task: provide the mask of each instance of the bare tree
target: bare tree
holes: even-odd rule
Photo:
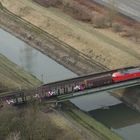
[[[13,132],[9,134],[9,136],[5,139],[8,140],[20,140],[21,136],[20,138],[20,132]]]
[[[116,0],[108,0],[108,8],[109,6],[108,17],[109,27],[112,27],[112,24],[117,14],[117,7],[118,7],[115,1]]]
[[[63,11],[66,12],[70,13],[73,17],[79,20],[86,21],[91,21],[91,14],[88,10],[87,7],[84,6],[79,4],[78,2],[74,1],[63,0],[62,5],[63,3]]]
[[[93,26],[96,28],[103,28],[107,26],[106,23],[106,18],[104,16],[100,15],[99,15],[95,17],[94,16],[94,21],[91,22],[93,22]]]
[[[133,31],[133,34],[135,38],[136,43],[137,42],[139,42],[140,38],[140,24],[138,23],[136,23],[134,27],[135,27]]]
[[[59,0],[33,0],[36,2],[42,5],[43,6],[47,7],[51,6],[55,6],[58,1]]]
[[[114,23],[112,26],[113,31],[116,32],[121,32],[123,30],[123,26],[122,25],[118,23]]]

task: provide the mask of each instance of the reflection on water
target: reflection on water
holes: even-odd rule
[[[131,125],[136,124],[140,122],[140,114],[137,112],[131,109],[125,105],[123,104],[119,104],[117,105],[111,106],[107,109],[99,109],[92,111],[88,112],[98,120],[102,121],[104,124],[110,128],[116,129],[124,127]],[[121,111],[121,115],[120,113]]]
[[[65,79],[70,78],[78,76],[72,72],[56,62],[45,55],[36,50],[28,45],[22,41],[21,41],[10,34],[1,29],[0,30],[0,53],[4,55],[12,61],[31,73],[41,80],[47,83],[51,82]]]
[[[71,100],[72,102],[73,103],[81,109],[85,111],[96,110],[94,109],[103,108],[109,106],[115,105],[121,103],[121,101],[112,96],[107,92],[99,92],[95,94],[86,95],[88,96],[83,96],[76,98],[75,98]]]
[[[20,57],[21,63],[23,68],[24,66],[29,70],[27,71],[32,72],[34,68],[34,66],[36,62],[35,63],[34,58],[36,58],[36,53],[33,53],[33,50],[30,46],[29,48],[27,44],[26,43],[24,48],[20,48],[20,52],[22,55]]]
[[[91,111],[88,113],[91,115],[99,121],[104,124],[111,129],[123,137],[124,137],[125,140],[139,140],[140,136],[140,134],[138,130],[140,129],[140,114],[137,112],[131,109],[125,105],[123,104],[119,104],[117,105],[111,106],[107,109],[99,109]]]
[[[138,123],[133,125],[127,126],[129,127],[125,127],[118,129],[113,130],[120,135],[126,140],[140,140],[140,122]]]

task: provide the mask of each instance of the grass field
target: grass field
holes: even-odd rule
[[[124,38],[123,38],[109,30],[97,30],[90,25],[79,21],[75,20],[58,9],[52,8],[45,8],[35,3],[34,3],[30,0],[26,0],[22,1],[22,0],[17,1],[13,0],[9,1],[10,0],[0,0],[5,7],[12,12],[40,28],[48,32],[63,41],[82,52],[99,62],[110,68],[123,67],[125,64],[125,66],[132,65],[137,65],[139,62],[140,58],[139,54],[140,54],[139,44],[134,43]]]
[[[88,115],[76,109],[72,109],[68,111],[67,110],[67,114],[75,120],[80,124],[86,128],[94,134],[96,134],[96,138],[97,137],[104,140],[122,140],[122,138],[116,134],[111,131],[106,127],[102,124],[98,122],[93,118],[92,118]]]
[[[140,51],[137,44],[130,43],[130,42],[124,39],[120,40],[120,37],[113,34],[108,31],[100,30],[95,30],[94,28],[87,24],[74,20],[57,9],[51,8],[47,9],[40,6],[35,3],[32,3],[31,0],[23,0],[25,1],[19,0],[20,1],[12,0],[0,0],[6,8],[12,12],[44,30],[55,36],[61,40],[67,43],[73,47],[95,59],[101,63],[109,67],[109,68],[113,68],[122,66],[127,65],[134,65],[139,63],[139,57]],[[41,83],[35,78],[31,76],[17,67],[16,65],[10,62],[4,57],[0,55],[0,73],[1,81],[10,88],[27,88],[35,86]],[[82,113],[76,110],[72,110],[69,114],[71,117],[81,124],[86,128],[92,131],[100,137],[96,139],[111,140],[121,140],[121,138],[111,132],[103,126],[99,124],[93,119]],[[55,116],[53,120],[56,120]],[[58,118],[58,122],[62,122],[59,120]],[[60,125],[63,123],[59,123]],[[103,137],[99,135],[105,136]]]
[[[9,61],[7,58],[0,54],[0,84],[1,84],[5,87],[9,88],[10,89],[15,89],[19,88],[24,89],[31,88],[37,86],[38,86],[42,83],[40,81],[35,78],[37,77],[33,77],[35,76],[29,74],[22,69],[20,68],[15,64]]]

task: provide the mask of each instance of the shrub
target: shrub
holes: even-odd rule
[[[79,4],[79,3],[72,1],[74,2],[70,1],[71,2],[67,1],[63,1],[63,11],[66,12],[70,12],[68,13],[72,14],[73,17],[79,20],[86,21],[91,21],[91,15],[87,8],[84,6]]]
[[[93,22],[95,28],[103,28],[107,27],[107,25],[106,18],[102,16],[96,16],[92,22]]]
[[[122,30],[122,26],[120,24],[116,23],[112,25],[112,27],[113,31],[117,32],[121,32]]]
[[[36,2],[42,5],[43,6],[47,7],[51,6],[55,6],[58,1],[59,0],[33,0]]]

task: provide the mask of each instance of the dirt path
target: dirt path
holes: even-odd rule
[[[11,0],[10,2],[7,0],[2,1],[2,0],[1,1],[5,7],[6,7],[11,11],[16,14],[35,25],[48,32],[56,37],[72,46],[74,48],[87,55],[98,62],[99,62],[108,67],[111,68],[121,67],[131,65],[135,65],[139,64],[140,56],[139,58],[140,50],[138,44],[133,44],[133,48],[130,42],[126,40],[121,38],[121,43],[118,35],[115,39],[113,34],[113,39],[107,30],[106,32],[108,35],[107,37],[104,33],[94,29],[91,25],[85,24],[75,20],[68,16],[63,14],[61,11],[55,10],[53,8],[49,9],[43,8],[40,6],[28,0],[23,1],[19,0],[20,1]],[[15,3],[14,5],[12,4]]]
[[[57,62],[62,64],[66,67],[78,74],[80,75],[83,74],[91,73],[99,71],[102,71],[106,69],[107,68],[95,61],[91,61],[91,58],[90,58],[76,50],[70,46],[66,44],[54,37],[38,28],[32,25],[31,25],[27,22],[16,17],[12,14],[10,13],[6,10],[1,10],[0,15],[2,20],[1,20],[0,24],[2,28],[13,34],[37,49],[42,52],[46,54],[50,57],[57,61]],[[38,35],[39,33],[39,37]]]

